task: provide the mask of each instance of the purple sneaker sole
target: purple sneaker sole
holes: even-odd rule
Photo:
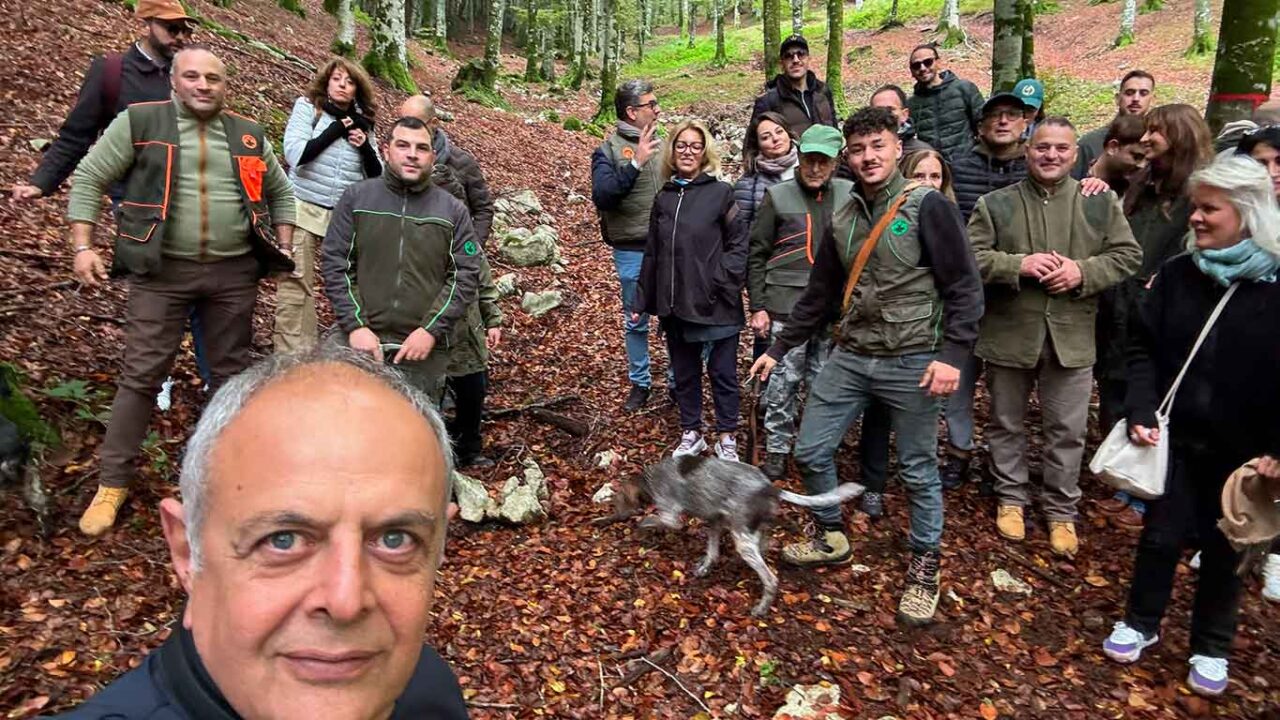
[[[1190,671],[1187,680],[1188,685],[1197,695],[1213,697],[1221,695],[1226,689],[1228,684],[1228,680],[1225,676],[1222,680],[1214,680],[1205,677],[1199,673],[1194,666]]]
[[[1150,638],[1141,640],[1136,643],[1127,643],[1123,644],[1111,642],[1109,638],[1104,643],[1103,650],[1105,655],[1116,662],[1124,664],[1132,663],[1138,660],[1145,649],[1157,643],[1159,639],[1158,635]]]

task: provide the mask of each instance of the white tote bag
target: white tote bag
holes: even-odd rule
[[[1170,442],[1169,415],[1178,389],[1192,361],[1238,285],[1233,283],[1218,303],[1208,319],[1182,368],[1156,412],[1159,440],[1156,446],[1136,445],[1129,440],[1127,418],[1118,421],[1097,450],[1089,465],[1089,470],[1117,489],[1143,499],[1156,499],[1164,494],[1167,474]]]

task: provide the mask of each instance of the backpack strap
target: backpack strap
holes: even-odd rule
[[[908,199],[912,192],[922,186],[919,182],[910,182],[905,186],[900,194],[873,227],[856,256],[853,262],[844,288],[842,302],[842,314],[848,311],[854,289],[879,239],[898,212]]]
[[[123,63],[124,53],[110,53],[103,56],[103,69],[101,103],[101,115],[104,121],[104,125],[116,116],[122,85]]]

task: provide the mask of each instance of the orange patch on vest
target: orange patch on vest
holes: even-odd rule
[[[628,161],[634,159],[635,155],[635,150],[630,147],[624,147],[621,152],[622,157]]]
[[[258,156],[237,156],[237,161],[240,180],[250,201],[256,203],[262,201],[263,177],[267,168],[264,160]]]
[[[257,148],[258,143],[255,137],[250,134],[244,134],[241,139],[243,145],[248,149],[252,150]]]

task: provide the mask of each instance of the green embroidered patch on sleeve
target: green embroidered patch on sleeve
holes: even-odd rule
[[[908,221],[902,218],[898,218],[892,222],[889,229],[893,235],[899,237],[905,234],[909,229],[910,225]]]
[[[477,254],[478,250],[476,243],[472,241],[468,241],[464,244],[463,249],[464,253],[470,256],[473,256]]]

